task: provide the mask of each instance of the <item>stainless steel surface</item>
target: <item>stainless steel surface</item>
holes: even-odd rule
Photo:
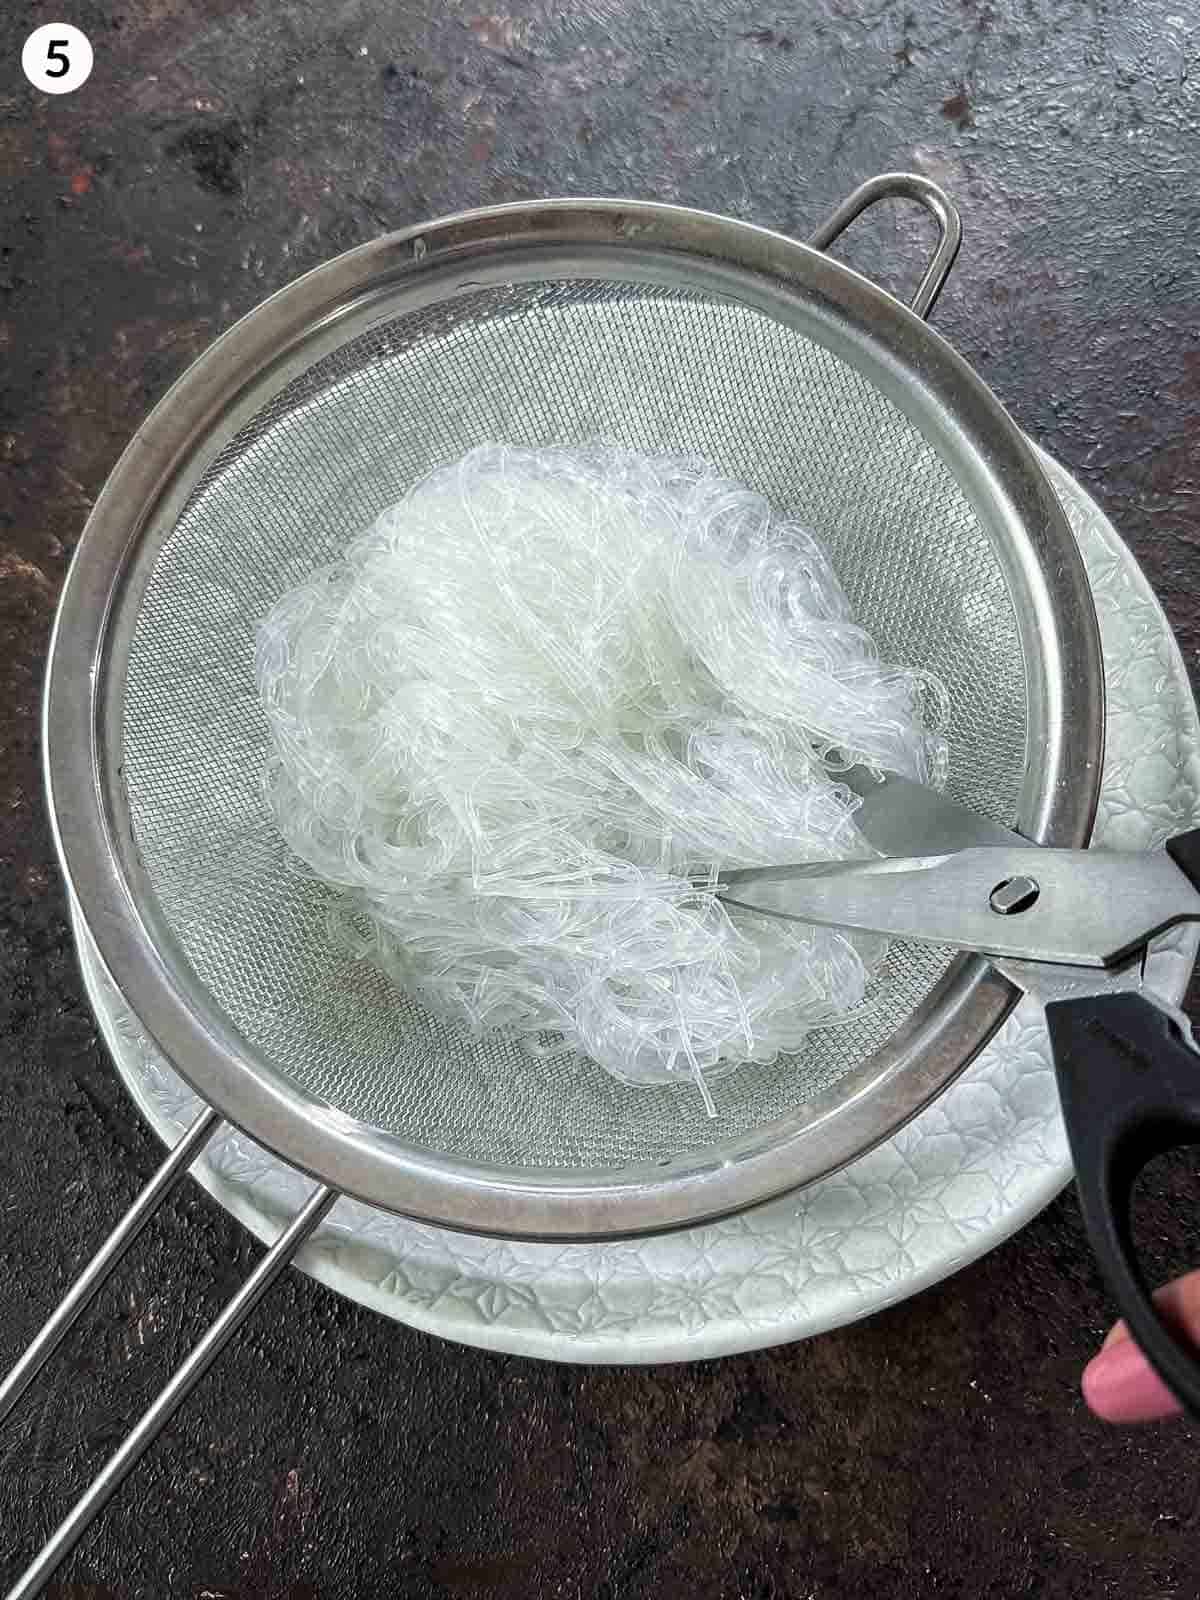
[[[1040,885],[1032,877],[1020,875],[1003,880],[993,888],[989,897],[989,904],[992,911],[1002,915],[1016,915],[1029,909],[1036,901],[1040,893]]]
[[[1184,1042],[1200,1055],[1191,1020],[1183,1010],[1146,986],[1146,950],[1142,949],[1125,960],[1107,968],[1091,968],[1001,957],[995,958],[995,965],[1010,981],[1045,1007],[1053,1002],[1135,992],[1170,1017],[1175,1023]]]
[[[923,318],[929,315],[956,259],[963,238],[959,213],[943,190],[920,175],[905,173],[889,173],[868,180],[843,201],[809,239],[813,247],[824,251],[864,211],[880,200],[902,198],[918,201],[934,218],[939,230],[938,246],[910,302],[912,311]]]
[[[998,956],[994,958],[996,967],[1019,988],[1036,999],[1044,1006],[1055,1001],[1134,991],[1143,992],[1145,997],[1182,1021],[1188,1034],[1191,1026],[1183,1014],[1144,989],[1145,950],[1109,967],[1087,967]]]
[[[1190,1019],[1181,1009],[1165,1000],[1145,985],[1146,953],[1144,948],[1124,960],[1105,968],[1075,966],[1003,957],[995,957],[995,965],[1009,980],[1044,1007],[1056,1001],[1077,1000],[1113,994],[1136,993],[1173,1019],[1183,1040],[1195,1050],[1196,1044]]]
[[[983,963],[924,944],[896,946],[865,1018],[812,1035],[801,1056],[746,1068],[714,1087],[721,1115],[711,1123],[687,1089],[632,1092],[576,1057],[533,1060],[509,1039],[475,1040],[423,1013],[377,975],[328,946],[325,891],[295,874],[257,796],[267,737],[250,682],[254,624],[297,576],[332,556],[422,473],[486,438],[537,443],[605,434],[638,449],[700,452],[808,522],[829,546],[857,613],[889,654],[939,672],[951,690],[952,797],[1042,843],[1080,845],[1088,837],[1099,779],[1103,720],[1098,638],[1081,561],[1060,507],[1019,430],[955,352],[893,298],[809,246],[722,217],[637,202],[577,200],[493,208],[396,234],[343,256],[274,296],[202,356],[150,417],[98,500],[66,585],[52,646],[45,742],[50,805],[64,868],[109,970],[147,1029],[206,1100],[293,1165],[389,1209],[480,1232],[591,1238],[666,1228],[737,1209],[821,1176],[889,1135],[962,1068],[1002,1019],[1014,992]]]
[[[200,1114],[164,1159],[155,1174],[85,1268],[0,1387],[0,1423],[4,1420],[80,1315],[84,1311],[182,1175],[214,1133],[221,1120],[217,1112],[209,1109]]]
[[[869,843],[885,856],[912,856],[941,853],[979,845],[1024,846],[1028,841],[1018,833],[935,790],[896,775],[879,776],[867,768],[858,765],[842,775],[842,779],[863,801],[855,812],[855,823]]]
[[[795,920],[908,938],[922,938],[989,955],[1088,966],[1107,966],[1180,921],[1200,919],[1200,895],[1165,852],[1129,852],[1046,849],[1030,846],[970,848],[945,855],[754,868],[719,873],[718,886],[726,903]],[[1022,910],[1003,913],[991,904],[996,887],[1026,879],[1036,885],[1036,898]]]
[[[337,1198],[336,1192],[321,1186],[262,1259],[256,1269],[180,1367],[5,1597],[9,1600],[33,1600],[174,1413],[286,1267],[294,1254],[323,1218]]]

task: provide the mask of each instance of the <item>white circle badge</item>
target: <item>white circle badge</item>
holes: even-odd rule
[[[26,40],[22,52],[22,67],[26,77],[35,88],[49,94],[67,94],[81,87],[93,69],[93,50],[90,41],[80,29],[66,23],[50,23],[36,28]]]

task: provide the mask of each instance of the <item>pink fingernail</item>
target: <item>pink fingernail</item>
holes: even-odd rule
[[[1150,1421],[1178,1414],[1182,1408],[1150,1366],[1133,1340],[1126,1338],[1105,1348],[1093,1358],[1084,1371],[1081,1385],[1085,1401],[1091,1411],[1106,1422]]]

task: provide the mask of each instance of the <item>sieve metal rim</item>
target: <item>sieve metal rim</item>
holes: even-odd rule
[[[982,1046],[1013,1003],[1014,991],[976,957],[957,962],[910,1027],[838,1084],[838,1106],[671,1165],[585,1181],[575,1172],[503,1170],[437,1159],[309,1100],[229,1026],[202,1012],[202,999],[144,909],[133,842],[121,830],[120,778],[103,714],[121,663],[120,618],[128,615],[147,567],[138,542],[208,452],[218,426],[231,429],[255,384],[271,373],[282,387],[295,363],[307,366],[323,339],[341,343],[350,319],[369,319],[397,287],[501,268],[525,251],[657,253],[687,271],[751,275],[803,297],[835,326],[869,340],[902,383],[939,400],[946,437],[958,436],[1011,533],[1016,578],[1025,585],[1026,621],[1039,632],[1044,681],[1032,685],[1048,741],[1044,766],[1028,774],[1018,822],[1039,843],[1085,843],[1098,794],[1103,733],[1101,668],[1097,629],[1082,563],[1062,510],[1026,440],[985,385],[940,337],[884,290],[817,250],[769,230],[708,213],[642,201],[582,199],[533,202],[463,213],[378,239],[313,270],[254,309],[199,358],[155,409],[116,466],[93,510],[67,579],[52,641],[45,702],[44,751],[51,819],[62,868],[113,978],[148,1030],[200,1095],[283,1159],[370,1203],[470,1231],[537,1237],[592,1238],[666,1229],[739,1209],[826,1174],[888,1136],[927,1102]]]

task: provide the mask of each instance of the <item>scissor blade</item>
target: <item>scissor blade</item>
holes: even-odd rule
[[[980,815],[942,793],[893,773],[881,777],[860,764],[844,774],[843,779],[862,801],[854,813],[855,824],[873,848],[886,856],[921,856],[946,853],[977,846],[1023,847],[1029,842],[1020,835]]]
[[[1094,968],[1007,958],[993,958],[996,969],[1044,1006],[1056,1001],[1144,990],[1146,952],[1144,948],[1110,967]]]
[[[717,889],[725,903],[797,920],[943,944],[996,956],[1086,966],[1108,966],[1178,921],[1200,919],[1200,895],[1164,852],[1129,853],[997,847],[976,847],[941,855],[721,872]],[[995,906],[1013,902],[998,892],[1004,885],[1024,880],[1035,888],[1028,906],[1004,914]]]

